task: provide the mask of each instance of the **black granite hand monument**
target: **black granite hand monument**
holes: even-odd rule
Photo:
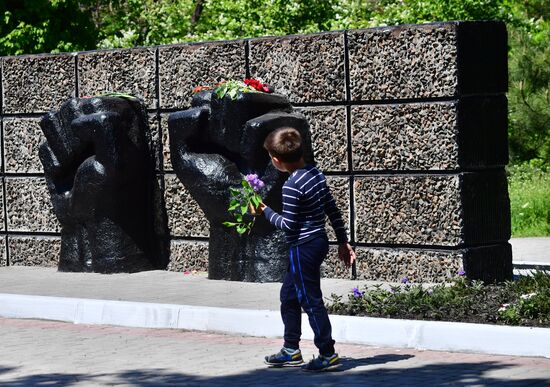
[[[171,160],[178,177],[204,212],[210,224],[209,259],[209,278],[243,281],[276,281],[281,279],[286,269],[288,250],[282,232],[274,229],[263,217],[259,217],[250,234],[239,236],[234,230],[223,226],[223,222],[232,220],[227,210],[230,199],[229,187],[239,187],[244,174],[255,173],[266,183],[260,193],[264,201],[277,210],[281,211],[281,189],[287,176],[274,168],[267,153],[263,148],[264,139],[270,132],[279,127],[292,126],[301,132],[305,141],[305,154],[307,161],[312,162],[311,142],[308,123],[304,116],[293,112],[288,99],[282,95],[257,92],[241,93],[233,100],[228,96],[220,98],[210,90],[195,94],[190,109],[171,114],[168,121],[170,140]]]
[[[46,114],[40,123],[47,141],[40,146],[40,158],[43,164],[54,211],[62,226],[62,242],[59,271],[89,271],[106,273],[138,271],[166,267],[168,258],[167,251],[166,225],[160,220],[164,211],[158,199],[160,195],[156,182],[146,110],[140,100],[133,98],[107,97],[72,99],[64,103],[58,111]]]

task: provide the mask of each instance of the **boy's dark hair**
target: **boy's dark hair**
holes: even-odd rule
[[[299,160],[303,156],[302,141],[302,137],[297,129],[290,127],[281,127],[271,132],[266,138],[263,145],[270,155],[277,157],[281,162],[294,162]]]

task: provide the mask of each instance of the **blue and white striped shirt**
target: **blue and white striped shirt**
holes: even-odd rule
[[[298,245],[317,236],[325,234],[325,215],[329,217],[331,224],[335,231],[338,243],[344,243],[348,241],[345,226],[334,199],[327,185],[325,176],[317,168],[309,165],[293,172],[283,186],[282,197],[283,211],[282,215],[277,213],[269,207],[265,208],[264,215],[275,227],[284,231],[288,242],[292,245]]]

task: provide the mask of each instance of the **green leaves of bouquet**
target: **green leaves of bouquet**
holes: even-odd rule
[[[249,213],[249,208],[257,209],[262,202],[262,199],[258,192],[265,186],[264,182],[255,174],[249,174],[242,180],[240,188],[230,188],[231,199],[229,204],[228,211],[232,216],[234,220],[224,222],[223,224],[228,227],[234,227],[239,234],[242,235],[250,232],[255,222],[256,218]]]

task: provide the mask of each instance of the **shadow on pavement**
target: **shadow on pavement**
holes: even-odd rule
[[[266,368],[244,373],[222,376],[206,377],[180,372],[169,372],[163,369],[153,369],[133,370],[102,374],[41,374],[5,379],[6,375],[0,379],[0,385],[4,387],[39,387],[55,385],[66,386],[83,386],[126,385],[147,387],[158,386],[271,386],[398,386],[447,386],[451,385],[470,386],[483,386],[490,385],[507,387],[526,386],[549,386],[547,378],[526,378],[519,380],[511,380],[507,377],[499,378],[488,374],[514,365],[492,362],[470,363],[435,363],[407,368],[397,362],[413,357],[406,355],[380,355],[372,358],[356,359],[348,358],[340,372],[308,373],[295,368],[274,369]],[[209,373],[213,373],[220,365],[212,364],[213,368]],[[182,359],[182,369],[186,365]]]

